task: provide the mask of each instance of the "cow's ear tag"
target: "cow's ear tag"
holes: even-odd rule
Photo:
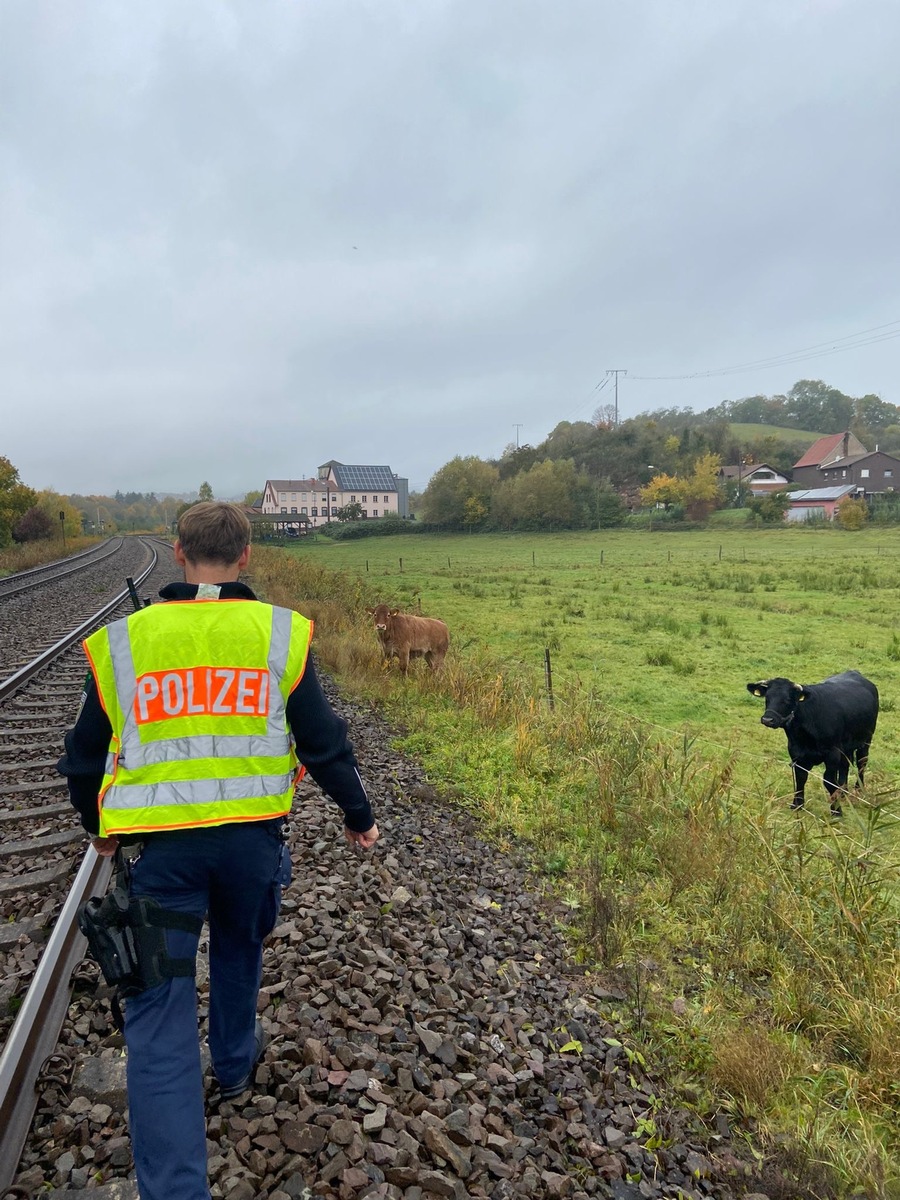
[[[798,697],[798,702],[802,702],[803,701],[807,698],[805,693],[801,692]]]
[[[756,686],[753,690],[753,695],[759,697],[763,696],[763,693],[761,689]]]

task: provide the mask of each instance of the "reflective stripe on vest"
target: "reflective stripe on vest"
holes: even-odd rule
[[[138,687],[127,620],[115,622],[108,627],[109,645],[119,705],[125,717],[118,754],[120,761],[124,758],[129,771],[141,766],[178,761],[184,758],[249,757],[271,757],[287,753],[289,748],[284,706],[279,703],[279,682],[285,673],[292,631],[292,610],[273,607],[271,639],[267,658],[269,711],[265,736],[197,736],[145,743],[141,739],[136,713],[138,705]],[[171,715],[192,715],[184,712]],[[113,756],[107,762],[108,770]]]
[[[313,624],[295,612],[254,602],[206,600],[168,603],[118,621],[86,639],[85,646],[104,709],[110,718],[113,734],[100,796],[100,834],[150,831],[274,817],[289,812],[298,765],[286,721],[286,699],[304,672]],[[250,659],[249,664],[221,665],[230,659],[233,638],[235,659]],[[184,616],[172,610],[193,609]]]

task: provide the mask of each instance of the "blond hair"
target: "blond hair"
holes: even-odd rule
[[[251,526],[248,517],[233,503],[212,501],[198,503],[185,510],[178,520],[178,539],[186,559],[191,563],[206,562],[230,565],[237,561],[251,540]]]

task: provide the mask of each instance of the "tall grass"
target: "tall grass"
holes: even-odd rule
[[[316,653],[350,693],[378,700],[406,730],[398,745],[421,759],[432,781],[477,813],[496,840],[527,839],[535,861],[569,906],[573,950],[593,970],[626,982],[630,1001],[616,1012],[672,1087],[708,1103],[728,1107],[774,1144],[787,1137],[797,1171],[818,1182],[803,1194],[840,1195],[859,1188],[869,1197],[900,1196],[900,985],[898,796],[892,789],[874,789],[846,805],[843,823],[788,811],[787,798],[773,800],[736,783],[734,756],[684,734],[677,739],[608,709],[589,687],[575,685],[552,710],[527,678],[497,661],[483,645],[453,649],[440,676],[414,671],[406,681],[385,668],[363,606],[375,598],[361,579],[270,551],[256,551],[256,581],[270,600],[294,605],[317,620]]]
[[[94,537],[67,537],[65,549],[60,539],[44,539],[19,545],[14,545],[0,549],[0,577],[52,562],[86,549],[100,540]]]

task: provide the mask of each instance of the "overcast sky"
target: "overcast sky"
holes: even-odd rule
[[[593,389],[618,367],[620,417],[669,404],[703,409],[729,398],[786,391],[798,378],[822,378],[854,396],[872,392],[900,404],[900,340],[874,341],[848,351],[708,378],[655,380],[854,343],[850,335],[896,322],[874,336],[900,334],[900,138],[900,5],[894,0],[159,0],[144,3],[2,0],[0,7],[0,447],[29,485],[67,492],[186,491],[208,479],[217,497],[242,494],[270,477],[308,477],[323,461],[388,464],[418,490],[453,455],[498,456],[509,442],[540,442],[559,420],[587,419],[614,391]]]

